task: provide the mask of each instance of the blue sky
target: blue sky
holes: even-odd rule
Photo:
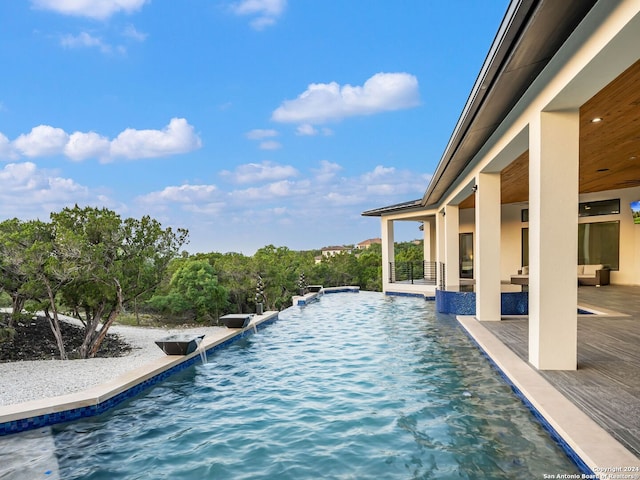
[[[236,251],[250,255],[264,245],[286,246],[295,250],[354,243],[380,235],[379,219],[360,216],[362,211],[421,197],[451,134],[508,5],[508,0],[439,2],[427,0],[16,0],[0,2],[0,218],[47,219],[50,212],[75,204],[112,208],[124,217],[150,215],[168,226],[190,229],[189,252]],[[417,222],[397,227],[397,241],[420,237]]]

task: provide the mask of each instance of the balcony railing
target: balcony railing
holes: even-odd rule
[[[430,285],[436,285],[438,268],[441,268],[441,278],[444,271],[442,263],[429,261],[412,261],[410,262],[390,262],[389,277],[389,283],[404,283]]]

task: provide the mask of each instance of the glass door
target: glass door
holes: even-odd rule
[[[459,236],[460,267],[460,278],[470,279],[473,278],[473,233],[461,233]]]

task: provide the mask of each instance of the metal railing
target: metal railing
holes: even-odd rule
[[[443,264],[439,262],[425,261],[413,261],[409,262],[390,262],[389,277],[389,283],[408,283],[413,284],[436,285],[438,268],[440,268],[441,274],[441,278],[443,278],[444,272]]]

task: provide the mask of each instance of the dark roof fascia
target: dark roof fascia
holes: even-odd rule
[[[404,212],[410,212],[414,210],[422,210],[422,199],[413,200],[379,208],[365,211],[360,215],[365,216],[377,216],[379,217],[388,214],[392,214]]]
[[[524,1],[512,0],[503,19],[478,76],[452,134],[424,195],[422,201],[423,205],[434,204],[442,197],[432,198],[434,189],[438,184],[444,172],[450,165],[458,147],[461,143],[463,138],[473,121],[480,105],[490,90],[494,88],[500,72],[499,66],[504,60],[510,47],[514,42],[516,32],[520,30],[522,24],[528,17],[533,3],[541,0],[528,0]]]
[[[565,2],[554,0],[512,0],[505,15],[469,97],[433,176],[422,199],[422,206],[433,206],[438,204],[485,143],[566,40],[598,0],[585,0]]]

